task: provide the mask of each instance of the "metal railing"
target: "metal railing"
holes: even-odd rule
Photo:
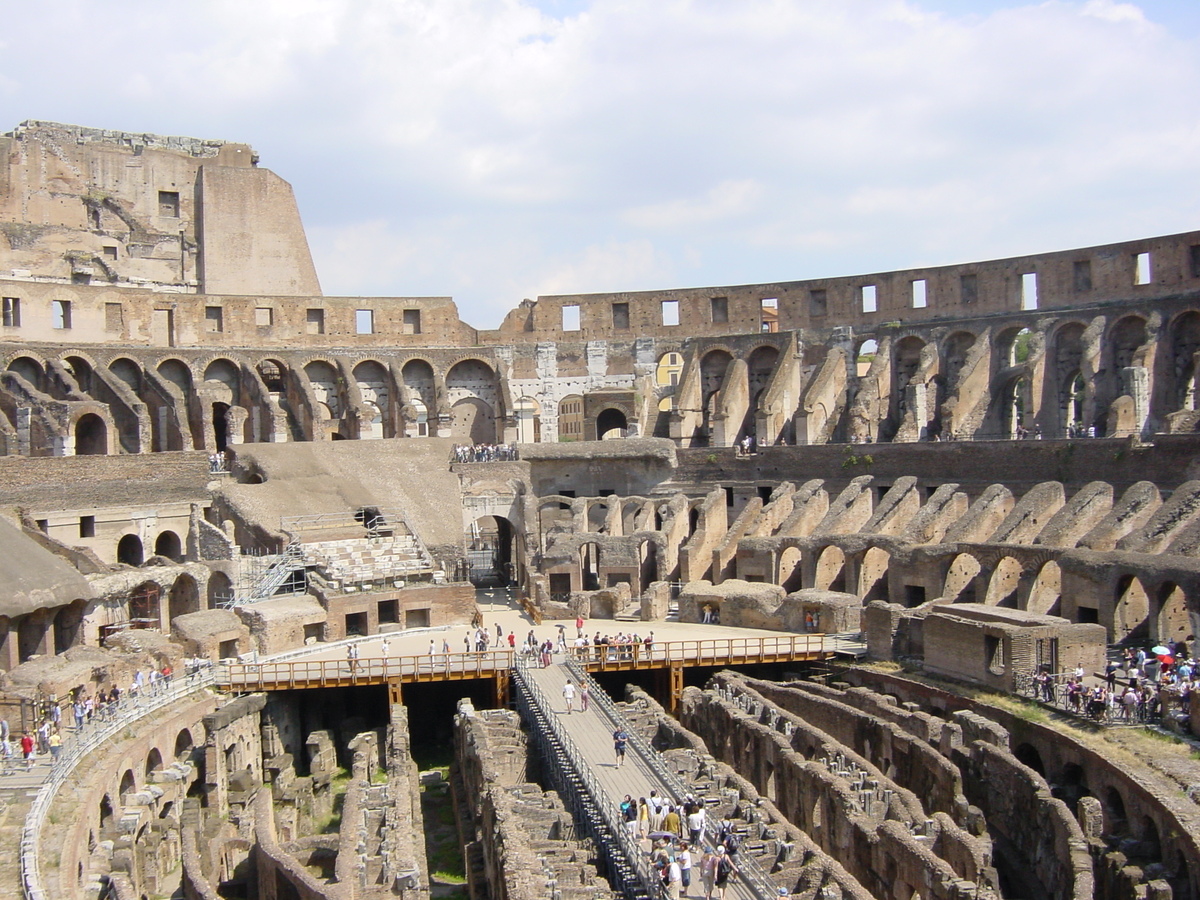
[[[648,645],[642,642],[595,644],[585,648],[570,647],[570,657],[583,663],[593,670],[618,669],[641,665],[647,667],[659,665],[736,664],[786,661],[800,656],[819,657],[826,652],[825,634],[789,635],[761,637],[734,637],[658,642]]]
[[[115,717],[101,722],[88,733],[66,747],[41,786],[27,813],[22,830],[20,848],[20,863],[22,887],[26,900],[48,900],[48,894],[42,882],[38,842],[52,804],[59,789],[86,756],[136,721],[170,704],[210,686],[216,673],[214,668],[186,677],[176,677],[172,686],[155,694],[142,693],[137,701],[118,711]]]
[[[609,797],[593,773],[587,759],[558,722],[549,701],[534,680],[518,668],[513,674],[518,710],[531,727],[555,789],[569,806],[578,823],[587,829],[608,863],[610,883],[628,900],[655,900],[666,896],[662,882],[624,825],[624,818],[615,802]]]
[[[1047,686],[1037,680],[1037,670],[1017,674],[1013,691],[1020,696],[1031,699],[1043,706],[1100,724],[1115,725],[1149,725],[1161,722],[1165,706],[1180,704],[1179,696],[1156,687],[1147,699],[1140,696],[1138,703],[1127,710],[1121,701],[1127,677],[1117,677],[1116,682],[1118,696],[1113,704],[1095,699],[1089,687],[1073,694],[1068,688],[1068,682],[1075,677],[1072,673],[1051,674]]]
[[[565,665],[575,678],[588,687],[592,703],[597,705],[615,727],[623,727],[629,736],[628,746],[642,759],[668,791],[675,803],[679,805],[685,797],[694,794],[678,775],[667,766],[659,752],[635,730],[629,728],[613,700],[592,676],[575,660],[568,660]],[[772,881],[754,856],[744,850],[737,856],[740,879],[759,900],[778,900],[778,886]],[[704,837],[711,847],[719,843],[719,825],[706,815]],[[703,802],[703,795],[694,798]]]
[[[478,652],[443,653],[439,650],[433,654],[328,660],[304,660],[234,663],[226,664],[217,683],[220,687],[241,692],[276,689],[283,685],[294,687],[310,686],[368,684],[397,681],[457,680],[490,677],[513,668],[517,659],[516,651],[507,648]]]

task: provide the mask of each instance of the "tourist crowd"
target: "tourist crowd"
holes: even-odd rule
[[[504,461],[514,461],[520,458],[515,444],[486,444],[462,445],[454,445],[452,453],[452,461],[462,463]]]

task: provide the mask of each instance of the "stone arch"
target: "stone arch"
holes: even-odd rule
[[[944,378],[947,391],[952,391],[957,387],[961,371],[965,365],[968,354],[974,345],[977,338],[975,334],[961,329],[949,335],[942,343],[942,362],[941,371]]]
[[[1090,389],[1082,374],[1084,348],[1083,337],[1085,329],[1083,323],[1072,321],[1062,325],[1053,334],[1050,341],[1050,356],[1047,367],[1047,380],[1053,385],[1056,392],[1057,426],[1057,436],[1066,436],[1074,429],[1088,426],[1086,405],[1090,395]]]
[[[177,578],[170,589],[168,597],[168,614],[170,620],[179,616],[199,611],[199,592],[197,582],[191,575],[184,573]]]
[[[119,539],[117,546],[117,562],[139,567],[144,560],[144,551],[141,539],[135,534],[126,534]]]
[[[75,380],[81,390],[86,393],[90,393],[94,367],[90,360],[80,355],[72,355],[63,358],[64,365]]]
[[[45,370],[41,362],[28,355],[22,355],[15,358],[8,363],[7,370],[18,375],[39,391],[45,392],[46,386]]]
[[[140,394],[142,385],[143,374],[141,365],[127,357],[119,357],[111,362],[108,367],[110,372],[129,387],[135,394]]]
[[[163,759],[161,753],[157,747],[152,747],[147,755],[144,768],[145,779],[149,781],[152,773],[162,768],[163,764]]]
[[[413,412],[412,422],[406,420],[406,434],[411,437],[421,437],[430,435],[429,416],[437,414],[435,378],[433,368],[429,361],[422,358],[413,358],[406,361],[401,370],[401,379],[407,398],[407,402]]]
[[[948,571],[943,585],[942,598],[948,601],[958,603],[973,603],[978,601],[976,594],[976,579],[983,567],[975,557],[967,553],[960,553],[953,561]]]
[[[817,560],[814,581],[814,587],[820,590],[844,591],[846,586],[846,578],[845,565],[846,559],[844,551],[836,545],[829,545],[822,550]]]
[[[506,584],[510,579],[514,529],[509,518],[497,515],[487,515],[475,518],[468,536],[468,562],[470,566],[470,580],[478,584],[485,580],[497,578]]]
[[[1158,827],[1154,820],[1148,816],[1143,816],[1138,835],[1141,846],[1141,852],[1137,856],[1142,859],[1154,861],[1161,860],[1162,856],[1162,850],[1160,834]]]
[[[159,363],[157,371],[164,379],[178,387],[186,395],[192,390],[192,373],[189,367],[182,361],[176,358],[168,358]]]
[[[644,596],[651,584],[660,580],[658,560],[658,546],[656,542],[647,538],[640,541],[638,545],[639,571],[639,578],[640,594]]]
[[[176,760],[186,759],[191,753],[194,746],[194,740],[191,731],[185,728],[177,734],[174,745],[174,756]]]
[[[128,604],[129,617],[131,620],[160,621],[160,609],[161,587],[157,583],[148,581],[143,583],[130,592]]]
[[[661,355],[656,364],[656,384],[664,393],[671,392],[678,384],[684,364],[683,355],[677,351],[669,351]]]
[[[1046,769],[1039,752],[1031,743],[1022,743],[1014,750],[1014,755],[1019,762],[1036,772],[1044,778],[1046,775]]]
[[[984,602],[986,605],[1017,608],[1022,568],[1020,561],[1010,556],[1003,556],[994,566],[989,580]]]
[[[213,360],[206,366],[203,379],[206,387],[212,396],[217,396],[211,393],[215,390],[224,401],[231,404],[235,403],[239,393],[240,383],[240,370],[236,363],[226,358],[221,357]]]
[[[100,800],[98,812],[98,830],[102,832],[111,824],[114,816],[114,808],[110,796],[106,793]]]
[[[1103,807],[1105,823],[1104,833],[1111,837],[1120,837],[1126,835],[1128,828],[1126,806],[1119,790],[1114,786],[1109,785],[1105,790],[1103,796]]]
[[[1112,361],[1115,372],[1119,377],[1119,369],[1135,365],[1137,351],[1147,341],[1147,322],[1142,316],[1130,315],[1119,319],[1110,329],[1107,343],[1112,356]]]
[[[1115,590],[1114,605],[1114,638],[1124,641],[1140,642],[1149,638],[1150,612],[1149,596],[1140,580],[1132,574],[1125,574],[1118,579]]]
[[[1033,333],[1028,326],[1015,326],[1001,332],[996,339],[997,354],[996,358],[1001,368],[1008,368],[1023,365],[1028,361]]]
[[[891,394],[891,428],[893,432],[900,427],[907,411],[907,387],[920,369],[921,355],[926,343],[924,339],[916,335],[908,335],[895,343],[893,350],[893,382]]]
[[[122,775],[119,786],[118,794],[123,803],[128,794],[133,793],[136,789],[136,780],[132,769],[127,769]]]
[[[358,363],[352,371],[362,398],[363,416],[359,426],[359,439],[376,439],[394,436],[394,428],[391,416],[392,394],[389,375],[386,368],[380,363],[374,360],[365,360]]]
[[[872,338],[860,341],[854,354],[856,377],[864,377],[878,352],[878,342]]]
[[[445,378],[447,401],[452,407],[464,399],[475,399],[488,409],[493,420],[502,415],[499,381],[496,371],[486,362],[478,358],[470,357],[457,361],[448,371]],[[489,441],[496,440],[493,429],[493,436],[485,439]]]
[[[108,425],[102,417],[94,413],[86,413],[76,420],[74,428],[74,455],[108,455]]]
[[[174,531],[166,530],[158,535],[155,542],[154,555],[165,557],[175,562],[181,562],[183,557],[182,544],[179,537]]]
[[[875,600],[887,600],[889,596],[887,577],[891,558],[887,551],[879,547],[870,547],[864,555],[859,570],[858,594],[864,605]]]
[[[803,585],[802,556],[801,550],[796,547],[785,547],[780,554],[778,568],[778,574],[779,584],[789,593],[802,589]]]
[[[260,361],[256,367],[256,371],[263,382],[267,392],[278,397],[286,393],[286,374],[287,368],[280,360],[268,358]]]
[[[1154,616],[1157,633],[1154,638],[1160,642],[1184,639],[1190,642],[1193,638],[1186,594],[1180,586],[1171,580],[1160,584],[1155,593],[1155,603]]]
[[[582,543],[579,550],[581,589],[586,591],[600,589],[599,577],[600,555],[600,545],[593,541]]]
[[[596,421],[597,439],[604,439],[625,437],[628,427],[628,421],[624,411],[614,407],[608,407],[600,412]]]
[[[712,419],[716,412],[715,404],[729,366],[733,363],[733,355],[723,348],[714,348],[705,353],[701,360],[700,371],[702,414],[699,433],[695,436],[705,442],[709,441]]]
[[[213,571],[208,579],[207,590],[207,596],[208,608],[218,608],[233,598],[233,588],[231,579],[222,571]]]
[[[1026,607],[1029,612],[1041,614],[1057,615],[1061,604],[1061,569],[1055,561],[1047,561],[1039,570],[1031,589]]]
[[[1174,318],[1169,327],[1169,392],[1167,413],[1182,410],[1194,411],[1200,408],[1197,395],[1197,355],[1200,351],[1200,311],[1189,310]]]
[[[316,405],[314,413],[320,421],[314,423],[314,432],[324,434],[326,438],[346,437],[341,430],[341,420],[345,405],[345,400],[342,381],[336,366],[324,360],[312,360],[303,367]]]

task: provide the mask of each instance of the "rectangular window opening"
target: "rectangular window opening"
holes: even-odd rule
[[[1079,260],[1074,262],[1073,267],[1073,279],[1075,292],[1084,292],[1091,291],[1093,285],[1092,281],[1091,260]]]
[[[219,333],[223,332],[223,311],[222,307],[216,306],[207,306],[205,309],[205,330],[209,333]]]
[[[624,330],[630,328],[629,304],[625,302],[614,302],[612,305],[612,318],[613,328]]]
[[[874,285],[865,285],[860,288],[861,309],[863,313],[873,313],[877,311],[877,287]]]
[[[726,506],[733,506],[735,501],[734,488],[728,486],[724,488],[726,499]]]
[[[912,300],[912,308],[917,309],[922,309],[927,307],[927,281],[924,279],[916,279],[911,282]]]
[[[580,331],[580,307],[576,304],[572,305],[564,305],[562,308],[562,331]]]
[[[779,327],[778,312],[778,302],[777,298],[764,298],[760,300],[761,322],[761,331],[765,333],[772,333],[777,332]]]
[[[259,327],[271,327],[273,324],[273,308],[267,307],[259,307],[255,309],[255,324]]]
[[[380,625],[389,624],[399,624],[399,608],[398,599],[393,599],[378,601],[378,621]]]
[[[324,310],[319,308],[309,308],[306,313],[306,325],[308,334],[325,334],[325,329]]]
[[[79,537],[84,538],[91,538],[95,537],[95,516],[81,516],[79,522]]]
[[[1150,284],[1152,280],[1151,263],[1151,256],[1149,252],[1135,254],[1135,285],[1145,285]]]
[[[976,303],[978,299],[978,278],[977,274],[972,273],[962,275],[960,279],[961,293],[961,301],[963,305],[970,305]]]
[[[403,312],[403,334],[421,334],[421,310],[417,309],[405,309]]]
[[[671,300],[661,302],[661,313],[662,325],[667,326],[679,325],[679,302]]]
[[[105,304],[105,328],[107,332],[114,333],[119,333],[123,331],[123,305],[118,302],[109,302]]]
[[[374,323],[373,310],[369,309],[358,309],[355,313],[355,324],[356,334],[362,335],[374,333]]]
[[[117,260],[118,251],[116,246],[104,246],[102,249],[104,257],[110,260]]]
[[[6,297],[3,300],[3,327],[20,327],[20,298]]]
[[[178,191],[158,191],[159,211],[159,216],[164,217],[178,218],[180,215],[180,195]]]
[[[828,310],[827,293],[826,289],[815,289],[810,292],[810,315],[814,317],[819,317],[827,315]]]
[[[1025,273],[1021,275],[1021,309],[1026,310],[1038,309],[1038,281],[1036,273]]]
[[[52,327],[55,329],[71,329],[71,304],[69,301],[55,300],[52,303]]]
[[[715,324],[724,324],[728,323],[728,297],[712,297],[710,300],[710,314],[711,322]]]

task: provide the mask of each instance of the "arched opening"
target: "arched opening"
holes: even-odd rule
[[[600,547],[594,542],[587,542],[580,547],[580,566],[582,590],[589,591],[598,590],[600,586],[599,573],[599,563]]]
[[[194,745],[192,734],[189,729],[183,729],[178,734],[174,746],[174,756],[176,760],[183,760],[190,756]]]
[[[840,547],[831,545],[824,548],[818,558],[814,583],[814,587],[820,590],[826,590],[844,592],[846,584],[845,567],[845,555]]]
[[[362,419],[359,424],[359,439],[378,439],[392,436],[393,432],[390,420],[391,395],[390,380],[386,369],[377,361],[369,360],[356,365],[353,372],[363,403]]]
[[[863,557],[859,573],[859,587],[858,594],[864,605],[875,600],[888,600],[888,592],[887,575],[890,562],[890,555],[887,551],[877,547],[872,547],[867,550]]]
[[[177,359],[169,359],[160,363],[157,370],[162,377],[180,389],[185,395],[190,392],[192,383],[191,372],[185,363]]]
[[[702,419],[694,438],[694,442],[701,445],[709,442],[711,434],[712,420],[715,414],[718,395],[727,371],[733,360],[732,354],[718,348],[705,354],[701,361],[700,374],[702,401]]]
[[[1189,641],[1193,639],[1185,592],[1176,583],[1168,581],[1160,585],[1156,591],[1157,619],[1157,639],[1161,642],[1172,640],[1178,641],[1185,639]]]
[[[651,584],[659,580],[659,574],[657,546],[653,541],[647,539],[639,543],[639,578],[640,594],[644,596]]]
[[[1150,817],[1146,816],[1142,821],[1139,838],[1140,847],[1138,857],[1145,861],[1156,861],[1161,860],[1162,856],[1161,842],[1159,830],[1156,824]]]
[[[212,404],[212,416],[215,448],[219,453],[224,451],[229,447],[228,436],[228,414],[230,407],[228,403],[218,402]]]
[[[1150,609],[1149,598],[1140,581],[1134,575],[1126,574],[1118,580],[1115,592],[1114,629],[1116,633],[1114,637],[1119,641],[1134,644],[1142,643],[1149,638],[1149,629]]]
[[[406,435],[413,437],[422,437],[430,435],[429,416],[431,411],[436,409],[435,398],[434,373],[430,364],[424,360],[414,359],[406,362],[401,371],[401,377],[406,395],[407,404],[413,411],[413,421],[406,421]]]
[[[502,412],[498,377],[495,371],[486,363],[478,359],[466,359],[455,364],[446,374],[446,397],[451,406],[452,435],[458,442],[481,443],[491,443],[499,440],[495,421]]]
[[[947,573],[942,592],[942,596],[945,600],[956,603],[977,603],[976,580],[982,568],[978,560],[969,554],[963,553],[957,556],[952,563]]]
[[[778,570],[779,583],[785,591],[789,593],[801,590],[803,586],[802,557],[801,550],[795,547],[785,547],[780,554]]]
[[[136,783],[134,774],[131,769],[127,769],[122,776],[118,793],[123,805],[126,797],[136,789]]]
[[[1031,430],[1030,425],[1029,413],[1032,409],[1030,381],[1027,377],[1021,376],[1008,382],[1001,392],[1002,437],[1012,439],[1022,436]]]
[[[153,773],[162,768],[163,762],[160,751],[155,747],[150,750],[147,756],[144,769],[146,781],[150,781],[150,777]]]
[[[1028,361],[1030,353],[1030,344],[1033,334],[1028,327],[1006,331],[998,341],[999,352],[998,356],[1003,366],[1010,367],[1024,364]]]
[[[476,519],[472,524],[468,537],[466,554],[469,568],[469,580],[476,585],[491,583],[508,584],[512,579],[512,548],[513,528],[508,519],[500,516],[487,515]]]
[[[304,366],[304,371],[309,383],[315,404],[313,429],[315,434],[322,434],[328,439],[335,439],[339,434],[343,439],[346,435],[341,432],[341,419],[346,404],[337,368],[328,362],[321,360],[314,360]]]
[[[117,562],[133,566],[140,566],[144,560],[143,544],[137,535],[128,534],[122,537],[119,541],[117,547]]]
[[[170,590],[168,598],[169,619],[199,611],[199,595],[198,586],[194,578],[187,574],[182,574],[176,580]]]
[[[146,582],[136,588],[131,592],[129,600],[129,615],[132,622],[156,625],[160,619],[160,604],[161,590],[160,586],[152,582]]]
[[[1059,615],[1061,588],[1061,570],[1056,562],[1048,561],[1040,569],[1031,589],[1027,605],[1028,611],[1033,613],[1055,615]]]
[[[866,376],[878,352],[878,343],[873,339],[864,340],[860,345],[855,356],[855,375],[860,378]]]
[[[1017,760],[1040,775],[1045,777],[1046,771],[1041,756],[1037,749],[1028,743],[1022,743],[1016,749],[1014,753]]]
[[[207,604],[210,609],[223,607],[234,599],[231,579],[225,573],[218,571],[213,571],[209,578],[207,586]]]
[[[98,830],[103,832],[112,821],[114,813],[112,802],[109,795],[105,794],[101,799],[99,806],[99,823]]]
[[[612,439],[625,437],[627,430],[627,417],[621,410],[614,408],[607,408],[601,412],[597,418],[597,437],[602,440]]]
[[[98,415],[89,413],[80,417],[75,423],[74,449],[75,455],[107,455],[108,449],[107,427],[105,421]]]
[[[1104,793],[1103,805],[1105,821],[1105,835],[1118,838],[1124,836],[1128,830],[1128,825],[1125,804],[1119,791],[1114,786],[1109,786]]]
[[[136,394],[140,394],[142,377],[141,367],[131,359],[125,358],[119,358],[109,365],[109,369],[117,378],[123,382]]]
[[[987,605],[1013,608],[1017,607],[1018,595],[1022,570],[1020,563],[1012,557],[1003,557],[996,565],[989,580],[985,601]]]
[[[1118,377],[1121,369],[1132,366],[1137,362],[1137,351],[1146,341],[1146,321],[1139,316],[1127,316],[1116,323],[1111,330],[1109,341],[1115,371]]]
[[[182,546],[179,536],[174,532],[169,530],[160,533],[155,542],[155,555],[167,558],[175,562],[182,562]]]
[[[258,374],[262,380],[267,391],[274,396],[277,400],[286,393],[285,367],[279,360],[267,359],[259,363],[257,367]]]
[[[1197,401],[1197,379],[1196,356],[1200,349],[1200,312],[1192,310],[1180,315],[1171,326],[1171,341],[1170,376],[1171,394],[1167,413],[1182,410],[1196,410],[1200,405]]]
[[[962,370],[965,366],[969,353],[976,341],[976,336],[970,332],[960,331],[953,334],[944,341],[942,349],[942,364],[941,368],[947,390],[952,391],[957,388]]]
[[[8,371],[15,373],[37,390],[45,392],[45,374],[41,363],[30,357],[17,357],[8,364]]]

